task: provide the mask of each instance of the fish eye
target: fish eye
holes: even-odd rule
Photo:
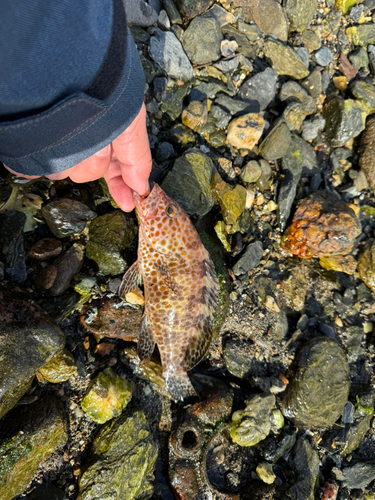
[[[166,209],[166,213],[170,218],[174,218],[177,214],[177,208],[173,205],[169,205]]]

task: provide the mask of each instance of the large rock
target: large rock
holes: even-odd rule
[[[153,439],[145,413],[140,411],[125,412],[121,417],[106,424],[94,440],[86,468],[79,481],[79,492],[77,500],[95,500],[101,498],[108,500],[137,499],[147,500],[153,495],[153,479],[158,452],[158,448]]]
[[[354,45],[359,46],[366,46],[370,44],[375,44],[375,23],[366,23],[368,24],[363,24],[347,28],[345,33],[348,38]]]
[[[3,285],[0,288],[0,418],[10,410],[28,389],[35,373],[42,367],[55,355],[63,349],[65,342],[65,338],[62,332],[53,322],[44,310],[25,292],[17,286]]]
[[[219,59],[221,55],[220,48],[220,43],[223,38],[219,22],[214,17],[197,17],[192,20],[187,29],[184,33],[182,38],[182,42],[184,49],[189,57],[190,61],[194,64],[203,64],[210,63]]]
[[[39,465],[54,452],[57,447],[65,444],[67,440],[67,425],[63,410],[57,400],[50,398],[37,401],[29,405],[24,405],[12,411],[1,421],[0,432],[0,500],[12,500],[22,494],[35,473]]]
[[[318,483],[318,478],[320,462],[318,453],[312,446],[307,439],[303,437],[299,437],[297,440],[295,445],[292,450],[289,461],[295,473],[296,481],[292,487],[288,490],[288,496],[293,500],[315,500],[315,494]]]
[[[154,33],[150,40],[150,57],[166,72],[168,76],[177,80],[188,81],[194,78],[193,68],[180,42],[172,31],[165,32],[156,28],[153,33]]]
[[[123,273],[126,267],[126,263],[121,255],[122,251],[131,244],[135,236],[136,230],[132,219],[121,211],[118,210],[99,217],[90,223],[89,234],[89,240],[86,247],[86,256],[96,262],[101,273],[114,275]]]
[[[297,353],[288,375],[289,384],[282,402],[283,415],[306,428],[325,428],[333,425],[342,413],[348,398],[350,383],[350,376],[349,365],[344,351],[338,343],[331,338],[319,336],[311,339],[302,346]],[[331,370],[334,365],[335,369]]]
[[[272,65],[279,75],[285,75],[290,76],[298,80],[308,76],[309,75],[309,71],[305,64],[293,48],[279,41],[269,37],[267,37],[264,43],[263,49],[266,56],[272,61]]]
[[[318,0],[286,0],[285,7],[286,13],[288,17],[290,23],[290,27],[291,31],[295,31],[302,32],[306,30],[312,20],[313,16],[317,9]]]
[[[337,198],[328,191],[318,191],[300,202],[290,227],[283,237],[281,244],[283,248],[302,258],[321,257],[333,255],[345,255],[351,252],[356,238],[361,232],[361,223],[351,207]]]
[[[323,113],[323,116],[326,121],[325,130],[326,135],[332,146],[333,147],[339,147],[345,145],[346,142],[360,134],[365,127],[366,119],[369,110],[366,108],[364,103],[348,99],[344,101],[334,99],[328,103]]]
[[[42,207],[42,214],[48,226],[54,235],[59,238],[63,238],[70,235],[79,234],[84,230],[88,221],[93,219],[96,217],[96,213],[91,210],[83,203],[75,200],[67,199],[58,199],[47,204]]]
[[[172,169],[167,175],[163,181],[161,186],[169,196],[182,206],[183,209],[190,215],[195,215],[201,217],[210,211],[214,204],[214,197],[211,191],[210,183],[212,174],[214,170],[214,166],[211,159],[199,150],[192,149],[176,160]]]

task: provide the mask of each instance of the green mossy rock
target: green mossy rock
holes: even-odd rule
[[[279,41],[269,37],[267,37],[264,43],[263,49],[265,54],[272,62],[272,67],[276,70],[279,75],[285,75],[290,76],[298,80],[306,77],[310,74],[305,64],[293,48]]]
[[[107,275],[116,275],[124,272],[126,268],[126,263],[121,255],[121,251],[130,245],[135,237],[136,231],[135,226],[132,219],[119,210],[115,211],[96,218],[90,225],[89,230],[89,239],[86,249],[86,256],[96,262],[100,271]]]
[[[285,155],[288,150],[291,140],[291,133],[286,123],[282,119],[278,119],[270,130],[265,138],[262,142],[259,147],[259,154],[268,161],[273,161],[277,159],[281,158]]]
[[[170,118],[174,121],[181,115],[183,108],[183,101],[188,92],[190,86],[189,83],[185,83],[184,85],[180,86],[177,85],[167,90],[166,98],[163,101],[160,106],[161,112],[168,114]]]
[[[46,380],[52,383],[58,383],[63,382],[69,380],[73,376],[77,374],[77,367],[74,358],[70,352],[66,349],[65,349],[55,356],[45,365],[39,370],[40,372]]]
[[[93,443],[87,467],[79,481],[79,492],[77,500],[96,500],[100,499],[111,500],[147,500],[153,495],[153,479],[158,452],[158,448],[152,437],[145,413],[139,410],[125,413],[119,418],[105,425]]]
[[[109,368],[107,368],[96,376],[81,403],[82,410],[89,415],[91,419],[97,423],[102,424],[115,417],[119,416],[127,405],[132,397],[132,393],[130,385],[127,381],[122,379]]]
[[[246,206],[246,195],[247,197],[246,189],[240,185],[236,185],[234,188],[223,180],[218,172],[213,174],[211,182],[212,190],[215,197],[218,201],[220,205],[224,221],[230,225],[234,224],[244,211]]]
[[[345,352],[337,342],[331,338],[319,336],[308,341],[298,351],[288,374],[289,384],[282,402],[282,409],[284,416],[304,427],[311,428],[326,428],[334,424],[341,414],[348,399],[350,384],[350,371]],[[331,370],[333,365],[335,369]]]
[[[235,411],[232,416],[231,429],[230,434],[234,442],[241,446],[253,446],[267,437],[271,429],[272,410],[275,408],[276,404],[275,396],[271,394],[256,395],[247,400],[245,409]]]
[[[364,130],[368,111],[366,111],[365,106],[360,102],[349,99],[344,101],[340,100],[334,100],[330,101],[323,112],[323,116],[326,121],[325,130],[326,135],[333,147],[339,147],[344,145],[349,140],[359,135]]]
[[[310,24],[317,9],[317,0],[286,0],[285,9],[287,15],[289,20],[290,26],[290,30],[293,31],[304,32]]]
[[[214,197],[211,191],[210,182],[214,167],[212,160],[205,154],[199,150],[195,149],[191,149],[182,156],[176,160],[172,169],[167,175],[161,184],[162,189],[173,199],[190,215],[201,217],[210,211],[214,204]]]
[[[67,427],[63,410],[57,400],[51,398],[37,401],[31,404],[19,407],[11,412],[1,421],[0,432],[0,500],[12,500],[23,492],[32,478],[40,464],[54,452],[57,447],[65,444],[67,440]]]
[[[358,271],[361,279],[371,290],[375,292],[375,240],[369,240],[366,245],[359,257],[358,262]]]
[[[335,2],[336,8],[342,10],[345,15],[351,7],[357,4],[357,0],[335,0]]]
[[[374,85],[358,80],[353,83],[350,87],[352,94],[358,99],[362,100],[370,107],[369,112],[373,112],[375,109],[375,89]]]
[[[30,295],[18,287],[9,284],[0,286],[0,418],[10,410],[28,389],[35,374],[39,370],[54,356],[64,348],[65,338],[62,332],[53,322],[46,312],[32,299]]]
[[[346,35],[351,42],[356,46],[366,46],[370,44],[375,44],[375,25],[373,22],[368,24],[363,24],[355,26],[352,26],[346,29]]]

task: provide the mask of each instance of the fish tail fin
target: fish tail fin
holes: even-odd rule
[[[175,401],[182,401],[186,398],[193,396],[197,396],[197,394],[191,383],[189,378],[186,372],[182,371],[174,372],[169,371],[166,373],[164,373],[164,377],[168,390]]]

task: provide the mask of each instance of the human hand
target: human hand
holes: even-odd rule
[[[102,177],[106,180],[110,194],[123,211],[131,211],[134,207],[132,190],[143,196],[149,193],[148,179],[151,171],[152,161],[146,126],[146,109],[144,103],[139,113],[129,127],[123,132],[110,144],[90,157],[71,168],[62,172],[44,176],[52,180],[59,180],[68,177],[74,182],[81,183],[97,180]],[[36,178],[40,176],[29,176],[18,173],[5,166],[10,172],[21,177],[30,178]]]

